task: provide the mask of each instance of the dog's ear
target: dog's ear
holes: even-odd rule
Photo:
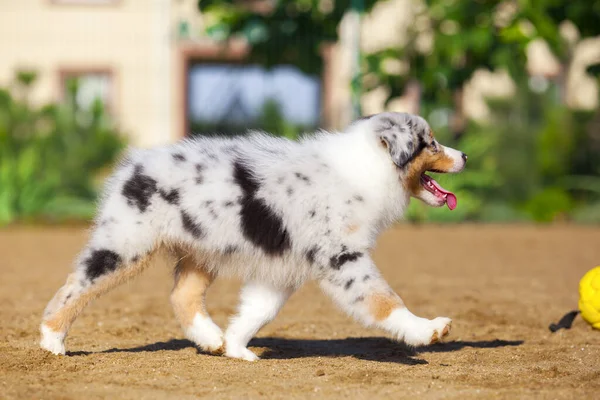
[[[413,129],[413,121],[409,118],[404,118],[404,114],[399,114],[391,117],[383,116],[374,120],[375,124],[374,129],[382,145],[386,147],[392,160],[398,167],[403,168],[413,159],[416,150],[415,141],[415,137]]]

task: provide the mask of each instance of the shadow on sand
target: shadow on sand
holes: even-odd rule
[[[381,337],[368,337],[337,339],[290,339],[274,337],[255,338],[250,342],[249,347],[267,348],[261,355],[261,359],[287,359],[311,357],[336,357],[351,356],[358,359],[373,361],[397,363],[409,365],[428,364],[425,360],[416,357],[422,353],[432,353],[460,351],[465,348],[473,348],[484,349],[519,346],[525,342],[521,341],[509,341],[496,339],[491,341],[453,341],[435,344],[431,346],[412,349],[400,343]],[[117,353],[124,352],[129,353],[167,351],[174,351],[197,347],[191,342],[184,339],[173,339],[168,341],[130,348],[114,348],[98,352],[77,351],[66,353],[70,356],[83,356],[100,353]],[[197,349],[199,354],[204,354],[201,350]]]

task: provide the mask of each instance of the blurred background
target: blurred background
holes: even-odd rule
[[[261,128],[292,139],[315,128],[342,129],[357,116],[385,111],[405,111],[420,114],[429,121],[440,141],[469,154],[468,170],[457,176],[439,176],[439,181],[458,195],[458,210],[432,209],[413,201],[406,219],[412,222],[554,222],[600,223],[600,0],[521,0],[499,1],[422,0],[230,0],[0,0],[0,226],[12,223],[86,221],[93,216],[96,197],[107,174],[126,145],[147,147],[173,142],[188,135],[239,134],[248,128]]]

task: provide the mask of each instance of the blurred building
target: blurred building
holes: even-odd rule
[[[64,97],[66,79],[74,76],[80,77],[81,89],[77,100],[84,105],[97,95],[101,96],[123,130],[131,135],[134,143],[145,146],[171,141],[181,136],[184,130],[185,82],[183,63],[191,56],[225,58],[242,54],[243,50],[236,47],[221,55],[213,44],[196,41],[192,33],[200,31],[201,16],[198,11],[196,0],[5,0],[0,2],[0,86],[6,86],[10,84],[17,69],[35,70],[39,75],[31,99],[38,104]]]
[[[176,140],[189,131],[189,111],[199,107],[190,105],[190,83],[191,70],[200,63],[242,64],[249,48],[243,43],[235,42],[225,49],[202,36],[203,21],[196,0],[4,0],[0,3],[0,86],[8,86],[18,68],[38,71],[38,80],[31,99],[38,103],[64,98],[67,78],[80,77],[81,87],[77,100],[84,106],[100,95],[122,129],[129,134],[136,145],[149,146]],[[345,20],[340,27],[341,42],[324,50],[325,71],[318,83],[318,99],[314,102],[321,110],[319,117],[323,126],[342,127],[351,117],[349,85],[352,61],[351,43],[356,33],[353,25]],[[391,0],[377,5],[371,14],[364,19],[361,31],[362,48],[367,51],[403,43],[415,12],[414,4],[408,0]],[[483,120],[488,113],[483,97],[510,95],[514,89],[507,74],[480,71],[466,87],[464,98],[466,115]],[[587,64],[600,57],[600,42],[591,40],[580,44],[568,81],[576,90],[569,90],[573,97],[568,99],[570,103],[583,108],[596,107],[598,98],[596,85],[582,73]],[[383,106],[387,96],[385,87],[364,94],[361,101],[365,114],[386,110],[415,111],[415,96],[413,90]],[[556,73],[551,54],[539,43],[531,46],[530,72],[534,75],[549,76]],[[387,67],[400,71],[407,67],[399,60]],[[295,82],[303,82],[303,77],[297,76]],[[229,89],[225,84],[221,92]],[[308,86],[314,84],[304,79]],[[226,106],[235,107],[237,102]]]

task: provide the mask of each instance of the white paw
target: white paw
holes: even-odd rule
[[[40,346],[44,349],[56,355],[62,355],[66,354],[64,342],[65,334],[60,332],[56,332],[47,327],[46,325],[42,324],[41,327],[41,335]]]
[[[423,346],[432,344],[437,342],[449,334],[452,322],[450,318],[440,317],[430,320],[415,316],[406,307],[392,312],[382,325],[383,328],[395,334],[398,339],[410,346]]]
[[[195,343],[204,350],[213,353],[222,350],[223,344],[223,333],[219,327],[208,317],[202,316],[197,313],[191,326],[184,331],[187,338]]]
[[[240,346],[234,346],[226,345],[226,349],[225,354],[226,357],[241,359],[248,361],[255,361],[259,360],[259,357],[247,348]]]
[[[438,317],[432,320],[423,319],[421,318],[405,330],[403,340],[406,344],[413,346],[423,346],[432,344],[440,341],[441,339],[449,334],[451,327],[451,319],[443,317]]]
[[[433,331],[430,342],[427,344],[432,344],[439,341],[449,334],[451,330],[452,320],[446,317],[438,317],[430,321]]]

